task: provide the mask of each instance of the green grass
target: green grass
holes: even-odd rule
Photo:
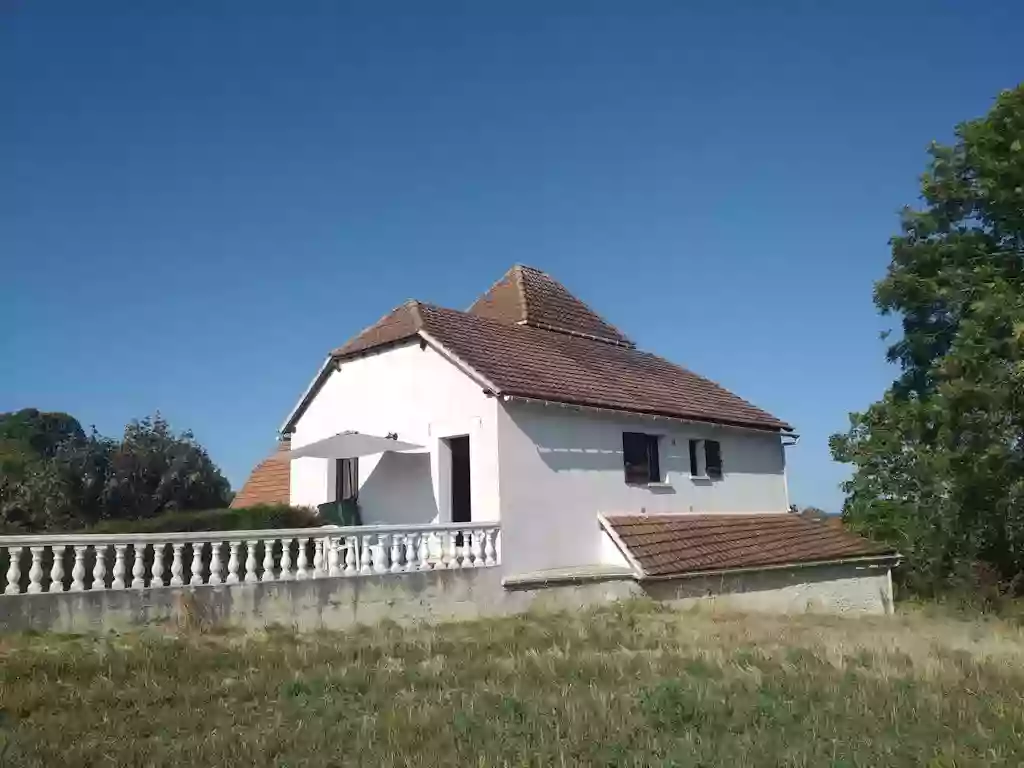
[[[1024,633],[1009,624],[916,615],[893,619],[776,618],[674,613],[638,602],[596,612],[528,616],[434,627],[377,626],[346,633],[297,634],[277,628],[257,635],[228,633],[114,636],[94,638],[24,635],[0,638],[0,700],[5,722],[0,728],[2,765],[197,765],[314,766],[340,765],[561,766],[951,766],[1024,765]]]

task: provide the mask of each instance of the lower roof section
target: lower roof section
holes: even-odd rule
[[[790,513],[740,514],[682,514],[652,515],[611,515],[600,518],[602,525],[637,570],[639,578],[664,578],[690,574],[825,563],[849,560],[895,558],[899,556],[891,547],[871,541],[822,521],[812,521]]]

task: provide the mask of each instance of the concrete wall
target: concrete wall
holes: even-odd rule
[[[893,600],[888,567],[840,565],[763,571],[697,578],[646,582],[645,593],[654,598],[681,608],[697,607],[716,608],[746,612],[793,613],[885,614],[892,612]]]
[[[785,511],[788,506],[784,449],[779,435],[735,429],[567,409],[556,406],[512,402],[500,404],[497,415],[502,523],[506,562],[520,571],[607,562],[611,552],[602,543],[602,533],[596,521],[596,513],[651,512],[750,512]],[[621,435],[626,430],[660,435],[660,462],[664,484],[657,488],[625,484]],[[724,473],[720,480],[694,479],[689,475],[689,439],[715,439],[721,443]]]
[[[885,613],[892,607],[887,570],[859,571],[848,566],[771,572],[718,579],[641,583],[621,579],[506,589],[501,584],[502,568],[446,570],[389,576],[319,579],[310,581],[257,584],[47,594],[0,597],[0,631],[102,632],[168,624],[232,626],[251,629],[277,624],[308,630],[321,628],[338,629],[388,619],[401,622],[454,620],[511,614],[533,609],[572,609],[634,597],[649,596],[678,607],[704,606],[718,609],[783,612]],[[726,590],[709,601],[706,594]]]
[[[482,387],[430,347],[414,343],[345,362],[330,377],[297,423],[291,442],[293,449],[348,429],[381,436],[397,431],[399,439],[425,446],[419,453],[385,454],[360,458],[360,504],[364,523],[427,523],[448,520],[450,505],[444,437],[470,435],[472,515],[475,522],[499,519],[495,401],[483,394]],[[291,503],[302,505],[314,505],[334,499],[335,462],[323,459],[305,458],[292,461]]]

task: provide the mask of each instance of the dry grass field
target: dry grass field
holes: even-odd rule
[[[46,766],[229,766],[425,765],[469,766],[929,766],[1024,765],[1024,633],[996,620],[967,621],[916,614],[888,619],[791,618],[670,612],[645,603],[630,603],[593,612],[526,616],[435,627],[379,626],[346,633],[297,634],[282,629],[255,634],[192,632],[94,637],[26,635],[0,637],[0,764]]]

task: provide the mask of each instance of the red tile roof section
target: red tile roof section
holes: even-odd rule
[[[516,265],[470,307],[468,313],[510,324],[522,324],[547,330],[580,335],[612,343],[635,346],[628,338],[573,295],[560,283],[542,271],[521,265]]]
[[[707,379],[649,353],[626,347],[519,325],[511,325],[452,310],[421,304],[419,310],[424,329],[455,355],[497,387],[498,394],[618,410],[769,429],[790,429],[789,425]]]
[[[231,508],[247,507],[262,504],[290,504],[290,461],[281,455],[290,449],[290,441],[284,440],[279,443],[277,451],[257,465],[230,504]]]
[[[332,351],[333,356],[342,357],[382,346],[415,336],[421,328],[421,321],[418,315],[418,301],[407,301],[364,330],[344,345]]]
[[[413,301],[404,303],[331,354],[340,359],[409,339],[425,331],[482,377],[500,395],[771,430],[788,430],[792,427],[713,382],[657,356],[637,350],[628,339],[586,307],[546,274],[524,267],[514,267],[466,313]],[[288,423],[290,428],[304,409],[300,406]],[[562,332],[551,331],[555,323],[561,323]]]
[[[811,521],[794,514],[779,513],[755,515],[728,514],[628,515],[605,517],[606,523],[647,577],[665,577],[694,573],[836,561],[854,558],[896,556],[895,551],[889,546],[873,542],[820,521]]]

